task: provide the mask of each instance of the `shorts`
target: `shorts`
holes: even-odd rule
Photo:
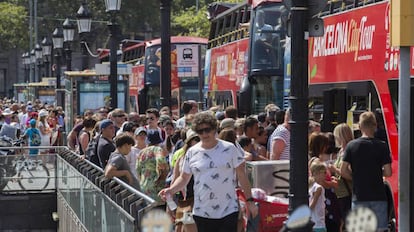
[[[353,201],[352,204],[352,208],[354,208],[360,206],[366,207],[372,210],[375,214],[376,215],[378,224],[377,225],[377,230],[380,231],[387,230],[388,228],[388,209],[387,202],[385,201]]]

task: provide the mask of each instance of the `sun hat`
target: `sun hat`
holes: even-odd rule
[[[9,109],[11,108],[7,108],[1,113],[5,116],[7,116],[13,114],[13,112]]]
[[[187,143],[192,139],[199,136],[198,135],[195,131],[191,130],[193,129],[188,129],[186,133],[186,138],[185,143]]]
[[[113,125],[113,122],[109,119],[105,119],[101,121],[100,124],[100,130],[104,129],[111,125]]]
[[[49,114],[47,110],[43,109],[41,110],[40,110],[38,115],[40,116],[38,117],[48,116]]]

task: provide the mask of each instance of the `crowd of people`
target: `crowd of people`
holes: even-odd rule
[[[147,109],[145,114],[141,115],[135,112],[127,113],[121,109],[110,110],[102,108],[95,112],[87,110],[82,117],[77,117],[74,126],[67,136],[67,146],[81,156],[103,169],[107,178],[118,177],[157,201],[158,207],[167,210],[176,223],[175,231],[237,231],[240,210],[236,194],[237,186],[243,190],[248,203],[247,208],[254,217],[259,213],[251,195],[250,186],[245,173],[245,161],[290,160],[290,124],[291,114],[289,109],[285,111],[273,104],[268,104],[260,114],[239,118],[237,108],[230,106],[224,109],[216,107],[200,112],[196,101],[185,101],[182,105],[183,117],[175,118],[168,107]],[[375,210],[381,231],[387,228],[387,202],[381,178],[392,175],[390,152],[385,142],[377,138],[377,122],[374,112],[365,112],[360,115],[359,127],[362,137],[354,139],[354,131],[345,123],[337,125],[333,132],[323,133],[319,122],[309,121],[309,199],[315,231],[343,231],[345,219],[353,204],[367,206]],[[36,146],[32,134],[40,133],[41,146],[59,145],[59,132],[64,126],[64,114],[61,108],[35,101],[24,104],[11,103],[3,105],[0,120],[1,127],[0,134],[16,138],[22,136],[28,138],[30,145]],[[165,204],[166,199],[171,196],[177,201],[179,207],[174,211],[168,209]],[[192,216],[190,221],[183,219],[190,211]],[[31,154],[37,154],[37,150],[31,150]]]
[[[39,100],[35,100],[34,102],[20,103],[13,102],[9,100],[5,101],[0,102],[1,107],[0,110],[0,136],[5,136],[13,140],[22,139],[26,139],[28,146],[53,146],[62,145],[62,132],[64,129],[64,115],[62,107],[57,107],[43,103]],[[53,149],[31,149],[29,153],[34,156],[40,153],[42,154],[46,154],[53,151]]]

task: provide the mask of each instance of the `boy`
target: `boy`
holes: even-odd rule
[[[36,121],[35,119],[31,119],[29,122],[30,127],[26,129],[26,130],[22,136],[22,138],[28,138],[28,142],[30,147],[39,146],[41,142],[40,131],[37,127],[36,129]],[[29,151],[29,156],[33,157],[37,155],[39,153],[39,149],[34,149],[30,148]]]
[[[313,229],[314,232],[326,232],[325,217],[325,190],[322,184],[325,180],[327,168],[322,162],[316,162],[311,165],[310,171],[313,178],[314,183],[312,185],[309,190],[309,206],[311,210],[311,220],[315,223]]]
[[[116,149],[110,156],[107,164],[105,170],[105,177],[109,178],[116,177],[120,178],[123,181],[129,184],[138,190],[140,189],[139,183],[136,177],[132,173],[128,163],[125,156],[129,154],[133,145],[135,144],[134,138],[126,133],[122,133],[114,138],[115,146],[116,144]]]

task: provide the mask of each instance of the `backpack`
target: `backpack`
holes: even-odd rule
[[[100,137],[100,134],[99,134],[95,136],[89,141],[89,142],[87,147],[84,152],[84,153],[87,159],[98,166],[100,166],[100,164],[97,152]]]
[[[41,138],[40,134],[37,130],[33,129],[31,130],[32,132],[30,136],[30,141],[31,145],[36,146],[40,146],[41,144]]]

